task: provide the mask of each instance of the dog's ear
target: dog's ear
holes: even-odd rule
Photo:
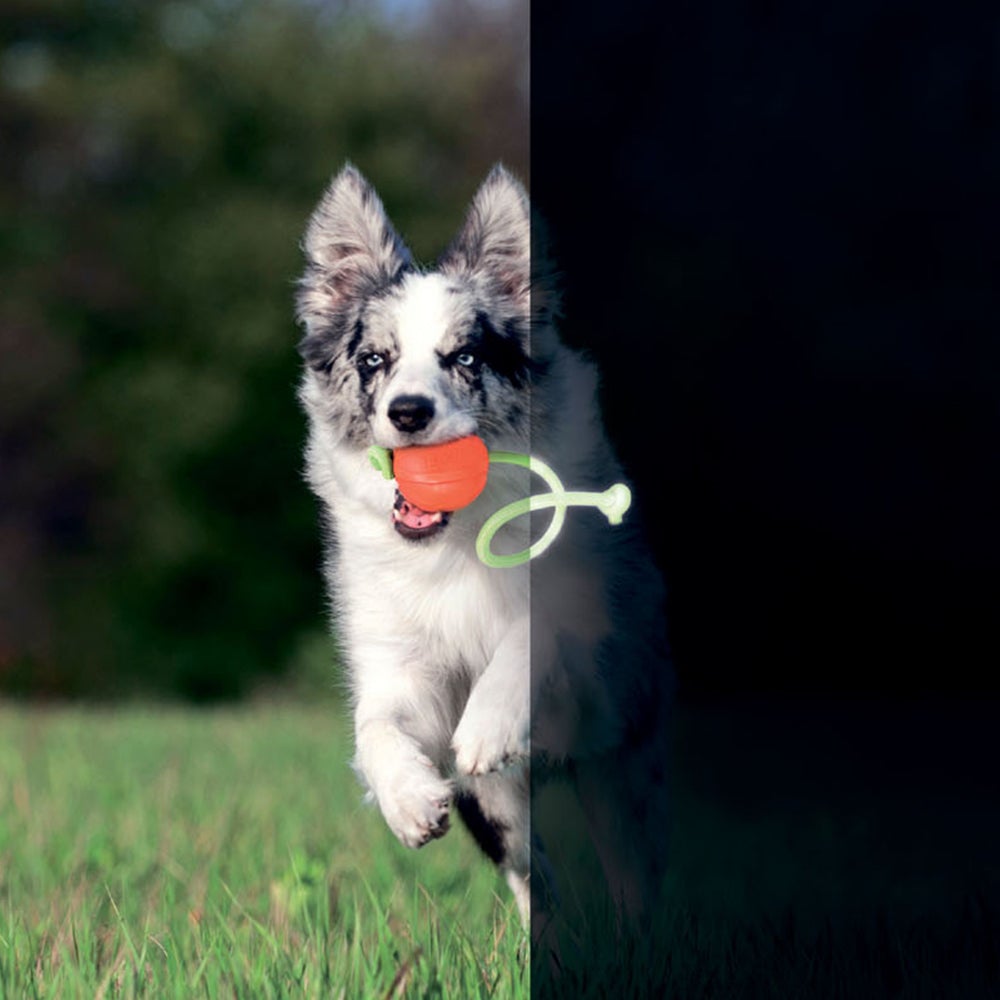
[[[352,164],[348,164],[333,179],[309,221],[302,244],[308,265],[299,285],[297,313],[299,321],[310,331],[323,324],[346,303],[370,293],[391,282],[404,270],[412,265],[411,255],[389,221],[382,204],[372,187]]]
[[[532,239],[530,204],[523,186],[499,163],[492,170],[474,197],[461,230],[440,262],[440,269],[446,273],[474,275],[488,280],[496,293],[512,298],[523,307],[527,307],[531,287]]]

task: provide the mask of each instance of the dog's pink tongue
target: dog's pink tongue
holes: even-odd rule
[[[407,526],[414,529],[421,529],[429,527],[441,520],[441,512],[430,513],[423,510],[404,498],[401,503],[395,508],[398,519]]]

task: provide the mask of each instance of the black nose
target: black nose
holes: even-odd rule
[[[417,395],[402,395],[393,400],[390,404],[388,410],[388,417],[395,427],[402,431],[411,433],[423,430],[430,422],[434,416],[435,410],[433,400],[425,396]]]

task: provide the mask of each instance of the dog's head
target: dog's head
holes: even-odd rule
[[[494,168],[475,196],[459,234],[433,270],[419,269],[388,219],[378,196],[357,170],[349,165],[336,176],[309,221],[303,245],[308,264],[298,292],[297,314],[305,332],[299,348],[306,365],[303,398],[313,420],[320,420],[339,445],[361,450],[374,443],[391,449],[444,442],[476,433],[491,447],[528,448],[531,385],[545,369],[543,347],[552,301],[539,293],[543,283],[533,280],[532,232],[528,199],[521,185],[501,166]],[[409,534],[397,515],[396,526],[406,537],[423,537],[422,520],[413,516]]]

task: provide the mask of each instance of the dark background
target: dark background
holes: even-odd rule
[[[419,258],[431,261],[450,238],[476,185],[497,158],[529,180],[535,202],[549,221],[567,289],[566,339],[590,348],[603,367],[605,414],[638,487],[652,544],[668,578],[670,630],[682,692],[689,696],[769,691],[859,694],[997,693],[998,510],[997,179],[999,175],[997,14],[973,7],[853,2],[822,10],[770,3],[614,4],[592,14],[561,3],[533,9],[529,154],[527,6],[457,0],[363,5],[267,1],[94,5],[57,1],[7,5],[0,17],[0,561],[0,691],[59,696],[147,691],[203,699],[240,697],[263,682],[285,684],[329,676],[315,511],[298,475],[304,425],[293,398],[298,366],[290,304],[302,225],[329,175],[350,157],[370,176]]]
[[[997,247],[1000,163],[1000,17],[993,8],[902,2],[848,2],[829,5],[711,0],[687,4],[614,3],[589,16],[570,4],[534,5],[532,32],[532,179],[535,204],[549,220],[567,286],[567,337],[593,351],[604,371],[605,411],[640,490],[650,537],[670,584],[669,621],[682,690],[692,696],[747,692],[817,692],[889,696],[1000,691],[997,609],[1000,596],[997,465],[1000,424]]]
[[[1000,791],[997,778],[999,535],[1000,354],[997,234],[1000,230],[1000,16],[995,7],[855,0],[832,4],[731,0],[653,4],[624,1],[586,12],[577,3],[535,3],[532,10],[532,196],[548,223],[565,282],[568,337],[601,363],[605,415],[635,484],[651,545],[668,581],[667,623],[679,685],[674,719],[667,904],[664,911],[695,923],[659,931],[653,957],[594,940],[573,971],[579,985],[607,979],[607,995],[995,997]],[[569,842],[582,819],[565,808],[532,814],[547,844]],[[579,881],[600,898],[604,878],[593,854]],[[559,876],[568,881],[573,854],[550,851]],[[539,990],[545,992],[545,956],[536,956]],[[678,973],[688,961],[704,979]]]
[[[469,199],[497,158],[528,174],[527,4],[444,0],[314,3],[303,0],[126,0],[120,3],[16,0],[0,9],[0,692],[43,698],[157,696],[205,701],[238,699],[263,687],[331,693],[334,674],[320,574],[321,551],[316,509],[299,471],[306,424],[295,399],[299,368],[292,300],[302,261],[298,246],[307,218],[331,177],[349,158],[372,180],[418,259],[432,261],[456,232]]]

